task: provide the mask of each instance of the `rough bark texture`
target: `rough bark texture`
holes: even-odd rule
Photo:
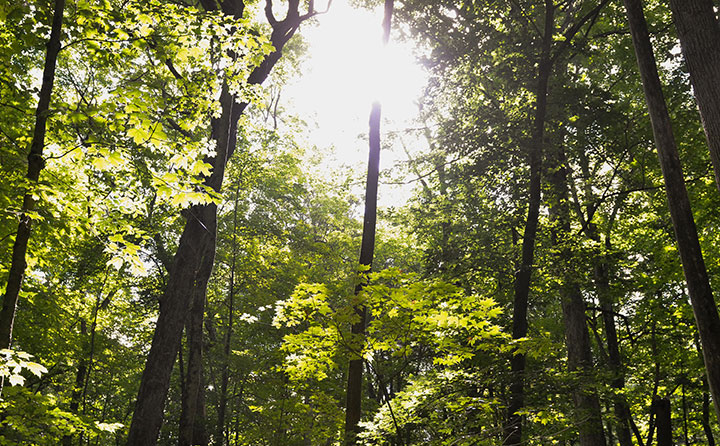
[[[61,46],[61,32],[65,0],[55,0],[50,38],[48,40],[41,87],[35,115],[35,121],[34,132],[28,156],[28,169],[26,177],[31,187],[38,182],[40,173],[44,167],[43,151],[44,147],[49,109],[55,77],[57,59]],[[12,333],[18,299],[26,269],[26,253],[32,225],[32,220],[29,213],[34,210],[36,203],[32,196],[32,191],[27,191],[24,195],[20,219],[13,248],[7,284],[0,312],[0,349],[10,348],[12,340]]]
[[[693,87],[695,96],[700,112],[714,170],[716,185],[720,191],[720,85],[718,81],[720,77],[720,29],[714,11],[714,5],[712,0],[670,0],[674,20],[678,35]]]
[[[640,0],[624,0],[628,19],[656,144],[665,183],[666,192],[678,248],[702,347],[709,387],[718,413],[718,402],[720,402],[720,319],[710,286],[685,185],[679,158],[650,40]]]
[[[381,104],[375,101],[372,105],[369,121],[369,152],[363,230],[359,264],[371,268],[374,255],[377,209],[377,198],[379,173]],[[356,444],[356,437],[359,430],[358,424],[361,417],[363,359],[359,357],[349,360],[346,394],[345,431],[345,444],[349,446]],[[367,315],[364,305],[354,308],[359,320],[351,326],[352,335],[360,338],[364,336]],[[383,41],[386,45],[389,40],[390,29],[394,4],[393,0],[385,0],[383,26]],[[362,290],[362,282],[356,289],[356,294]]]
[[[205,433],[203,416],[204,408],[203,365],[203,328],[204,310],[206,297],[207,279],[210,275],[214,260],[214,250],[204,258],[198,277],[198,281],[195,286],[192,307],[186,326],[188,350],[188,358],[179,429],[179,446],[208,445]]]
[[[552,243],[556,249],[555,264],[559,269],[556,274],[561,280],[559,292],[563,312],[569,371],[577,373],[581,379],[573,392],[576,425],[578,426],[580,446],[606,446],[603,429],[600,402],[596,391],[592,388],[593,378],[593,360],[585,313],[586,307],[579,284],[576,279],[578,275],[572,266],[574,258],[571,235],[570,214],[568,205],[569,193],[566,169],[567,162],[563,147],[556,147],[548,157],[548,177],[550,188],[550,213],[552,221]]]
[[[525,338],[528,328],[527,315],[529,291],[534,259],[536,237],[541,199],[541,189],[543,154],[543,144],[547,106],[547,91],[552,65],[550,53],[554,23],[554,6],[552,0],[545,0],[545,21],[543,45],[538,66],[537,84],[535,93],[536,99],[532,137],[529,147],[529,159],[530,173],[528,197],[528,211],[523,235],[521,261],[520,266],[515,276],[514,287],[512,330],[513,339]],[[524,407],[524,380],[526,359],[524,354],[514,354],[511,361],[512,382],[510,386],[510,402],[508,408],[508,416],[505,428],[503,445],[507,446],[522,444],[522,417],[517,413]]]
[[[193,292],[197,287],[207,283],[209,270],[201,267],[207,256],[214,256],[216,239],[217,211],[216,204],[193,206],[187,211],[187,220],[169,273],[167,286],[160,301],[160,309],[152,342],[141,381],[127,442],[128,446],[151,446],[156,444],[163,417],[164,403],[167,396],[172,369],[178,350],[182,333],[190,308]],[[216,156],[208,161],[213,167],[212,173],[204,183],[216,191],[220,191],[226,166],[236,147],[237,137],[237,123],[248,104],[237,103],[225,85],[220,98],[221,116],[211,121],[212,136],[216,143]],[[262,84],[280,58],[282,49],[303,21],[317,14],[314,10],[302,16],[298,12],[299,0],[290,0],[288,4],[288,13],[283,21],[276,20],[272,11],[272,2],[266,2],[266,15],[272,27],[271,40],[275,49],[248,77],[248,84]],[[229,0],[218,3],[210,0],[203,0],[203,6],[210,10],[220,7],[225,14],[240,18],[244,3],[238,0]]]

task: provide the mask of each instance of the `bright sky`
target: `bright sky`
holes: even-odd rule
[[[419,111],[415,101],[420,97],[426,81],[426,75],[422,67],[416,64],[409,45],[396,43],[391,32],[389,47],[382,48],[382,6],[373,11],[352,8],[346,0],[335,0],[327,14],[320,16],[318,26],[305,26],[301,31],[310,47],[301,69],[302,75],[286,88],[281,100],[290,112],[304,119],[311,126],[307,141],[321,148],[335,148],[335,160],[329,160],[327,169],[338,168],[342,165],[360,166],[365,177],[368,152],[367,138],[369,110],[374,99],[381,99],[383,121],[380,132],[396,131],[419,126],[413,120]],[[409,187],[400,188],[380,185],[380,205],[402,204],[409,194]],[[396,160],[408,159],[401,146],[381,152],[381,169],[390,168]],[[412,150],[418,145],[413,138],[407,137],[407,143]],[[379,58],[384,66],[382,74],[376,70]]]

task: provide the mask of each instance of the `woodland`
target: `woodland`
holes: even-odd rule
[[[334,11],[332,2],[305,0],[0,0],[0,445],[194,445],[341,446],[380,445],[573,445],[588,446],[715,445],[720,431],[720,320],[715,300],[720,290],[720,29],[714,0],[357,0],[352,7],[383,11],[377,39],[407,42],[428,75],[415,125],[400,132],[386,131],[381,102],[368,106],[367,167],[322,173],[324,148],[302,138],[311,124],[289,110],[280,91],[300,75],[299,66],[312,50],[302,36]],[[412,188],[411,199],[391,206],[377,206],[393,181]],[[405,148],[405,161],[383,166],[383,152]],[[379,57],[373,68],[381,84],[388,71]]]

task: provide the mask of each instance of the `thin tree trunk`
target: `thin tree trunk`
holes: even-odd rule
[[[578,277],[572,267],[573,257],[569,208],[569,194],[566,168],[567,162],[563,147],[556,147],[552,154],[548,157],[550,174],[548,178],[551,188],[550,211],[552,222],[552,242],[557,251],[556,264],[562,269],[559,273],[561,277],[560,294],[564,320],[566,344],[568,355],[568,368],[570,372],[578,372],[583,379],[581,384],[573,392],[576,422],[578,426],[580,446],[605,446],[605,441],[600,402],[596,391],[592,387],[593,360],[585,313],[586,306],[578,283],[574,277]],[[583,386],[589,383],[589,389]]]
[[[713,0],[670,0],[673,17],[693,87],[694,93],[700,112],[714,170],[716,185],[720,191],[720,86],[717,81],[720,77],[720,30],[714,10]]]
[[[209,274],[208,268],[201,268],[207,257],[214,257],[216,239],[217,209],[215,204],[195,205],[188,209],[187,220],[174,257],[166,288],[160,301],[160,308],[151,346],[143,373],[127,441],[128,446],[155,446],[162,423],[164,406],[170,382],[170,377],[191,303],[193,291],[200,284],[206,284],[208,279],[203,273]],[[226,166],[236,147],[237,139],[237,124],[248,103],[237,103],[226,84],[222,90],[220,98],[221,116],[211,121],[212,137],[216,142],[216,156],[208,160],[213,167],[212,174],[204,181],[206,185],[219,192],[221,188]],[[267,0],[266,15],[273,29],[270,39],[274,49],[248,77],[248,83],[252,85],[261,84],[281,57],[281,51],[303,21],[317,14],[314,10],[302,16],[298,12],[299,0],[290,0],[285,20],[277,21],[272,13],[272,2]],[[220,3],[224,13],[238,18],[242,17],[242,1]],[[210,0],[202,0],[203,6],[210,10],[215,9],[219,4]]]
[[[696,322],[700,336],[709,386],[715,404],[716,414],[720,414],[720,326],[720,318],[710,285],[699,242],[670,121],[663,94],[640,0],[624,0],[645,94],[660,162],[665,182],[667,197],[684,273]]]
[[[26,175],[31,189],[38,183],[40,173],[45,165],[43,154],[46,134],[47,122],[50,112],[50,104],[55,77],[57,59],[61,46],[61,32],[65,0],[55,0],[53,16],[50,36],[48,41],[42,81],[35,117],[34,133],[28,156],[28,170]],[[10,348],[12,340],[12,334],[17,304],[26,268],[26,255],[32,224],[31,212],[36,208],[32,190],[28,190],[24,195],[16,237],[14,242],[8,279],[0,313],[0,349]],[[0,393],[2,389],[0,384]]]
[[[545,20],[543,44],[538,67],[538,74],[535,95],[535,110],[532,136],[529,148],[529,162],[530,172],[528,198],[528,208],[522,243],[521,264],[515,276],[512,325],[512,339],[520,339],[527,336],[528,328],[527,314],[529,293],[534,260],[535,246],[541,199],[541,190],[544,136],[547,105],[547,93],[552,64],[550,51],[554,26],[554,5],[552,0],[545,0]],[[524,354],[514,353],[511,359],[512,381],[510,387],[510,399],[507,422],[504,428],[504,446],[519,445],[522,441],[522,416],[518,413],[524,406],[525,393],[524,388],[526,359]]]
[[[703,430],[706,436],[708,446],[715,446],[715,441],[713,433],[710,424],[710,401],[707,383],[706,379],[703,376],[703,395],[702,418],[702,422]]]
[[[88,367],[86,357],[83,352],[82,356],[79,360],[74,387],[71,396],[71,400],[69,408],[71,413],[78,414],[80,405],[84,391],[83,392]],[[81,338],[84,339],[87,334],[87,325],[85,319],[81,318],[80,321],[80,330]],[[71,446],[73,441],[73,435],[65,435],[62,440],[63,446]]]
[[[715,441],[710,422],[710,399],[709,388],[706,376],[702,376],[702,381],[703,402],[702,411],[702,417],[701,421],[706,438],[708,446],[715,446]],[[695,337],[695,342],[696,350],[701,360],[703,357],[702,349],[698,337],[699,336],[696,332]]]
[[[596,259],[595,274],[595,279],[598,289],[598,297],[600,302],[607,344],[609,368],[613,375],[611,383],[612,387],[619,391],[623,389],[625,384],[615,321],[615,312],[610,293],[607,261],[601,259]],[[614,409],[616,421],[617,435],[620,446],[632,446],[629,416],[630,418],[630,407],[622,396],[618,395],[614,399]],[[606,252],[610,250],[609,235],[605,241]]]
[[[375,101],[372,105],[369,121],[369,155],[362,240],[359,263],[371,270],[374,255],[377,209],[377,197],[379,173],[381,104]],[[345,435],[345,444],[349,446],[355,445],[361,416],[363,359],[359,350],[349,362],[346,392]],[[354,307],[358,320],[351,326],[351,332],[354,338],[363,338],[365,333],[366,315],[365,305]],[[390,28],[394,4],[393,0],[385,0],[383,26],[383,41],[386,45],[389,40]],[[362,282],[355,289],[357,295],[362,289]],[[377,69],[383,69],[378,65]]]
[[[235,275],[237,256],[237,224],[239,197],[239,185],[239,180],[235,192],[233,216],[232,255],[230,269],[228,299],[228,324],[225,336],[223,350],[223,356],[222,373],[218,409],[218,418],[216,431],[217,445],[222,446],[228,441],[225,435],[225,422],[227,402],[227,391],[229,379],[229,363],[231,342],[233,330],[234,314]]]

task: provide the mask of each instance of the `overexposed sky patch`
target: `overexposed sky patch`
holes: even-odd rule
[[[318,17],[318,25],[304,27],[301,32],[309,47],[300,69],[301,75],[293,79],[283,92],[282,102],[289,112],[302,118],[310,125],[305,140],[321,148],[334,148],[335,153],[327,159],[326,170],[345,165],[366,167],[368,152],[367,142],[368,118],[371,105],[374,100],[381,100],[383,117],[381,132],[397,132],[409,127],[417,127],[415,119],[419,111],[416,103],[426,83],[426,73],[416,62],[409,44],[395,41],[391,32],[390,44],[384,48],[382,44],[382,6],[372,11],[352,8],[346,0],[335,0],[328,13]],[[398,160],[406,159],[403,148],[384,150],[381,154],[381,169],[388,169]],[[380,186],[380,203],[386,205],[397,204],[398,194]],[[384,146],[389,140],[384,138]]]

